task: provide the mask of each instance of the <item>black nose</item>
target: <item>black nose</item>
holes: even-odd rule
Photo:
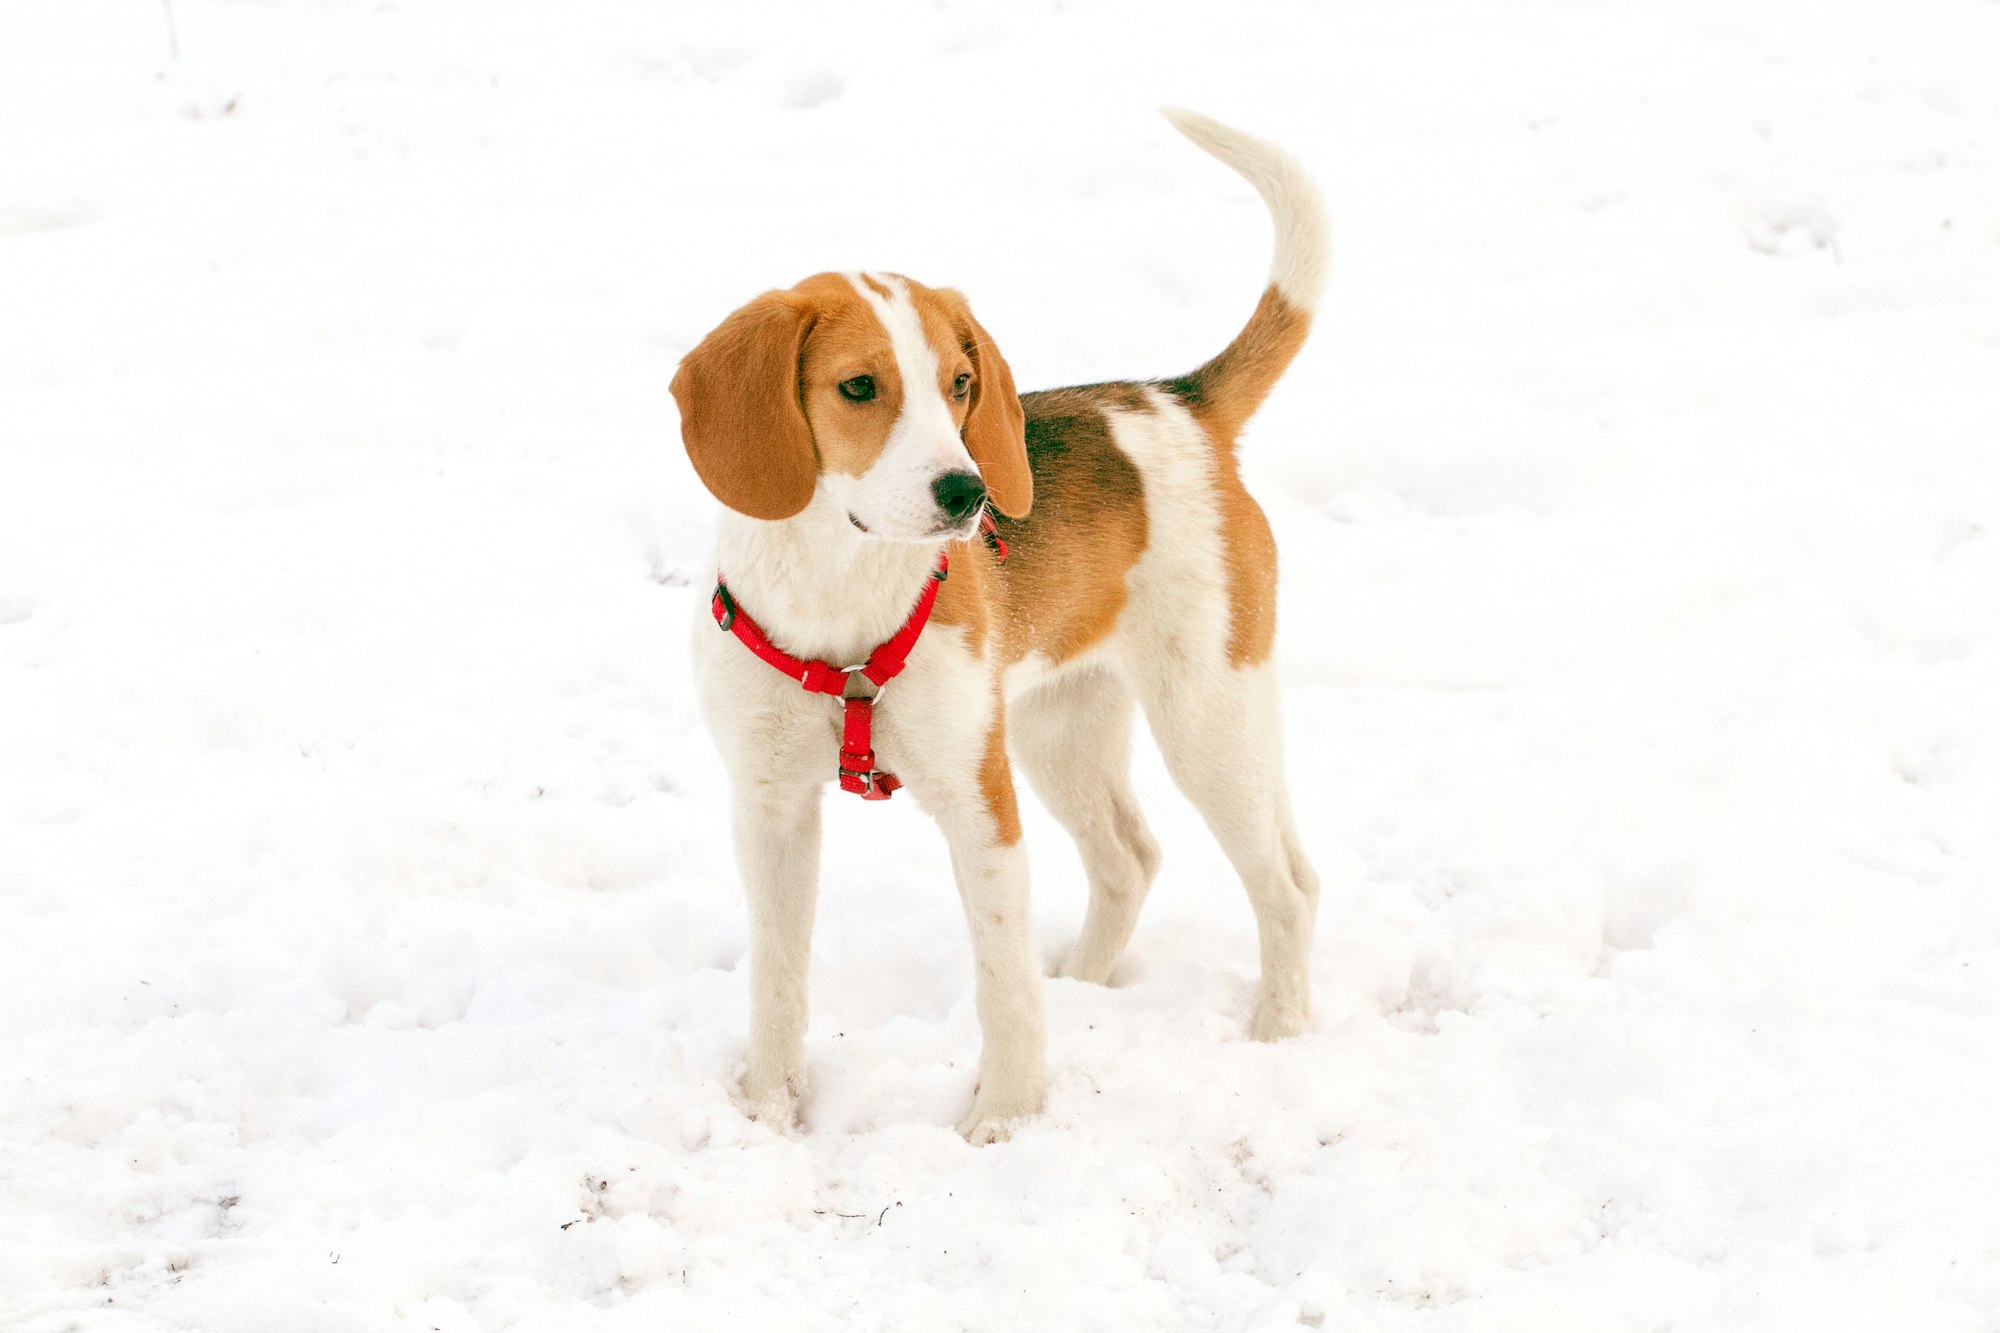
[[[963,519],[979,507],[985,499],[987,490],[977,473],[959,471],[942,474],[933,481],[931,489],[938,506],[954,521]]]

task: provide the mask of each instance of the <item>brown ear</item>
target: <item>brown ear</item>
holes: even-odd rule
[[[776,521],[796,515],[810,502],[816,486],[819,465],[799,394],[799,363],[803,342],[814,320],[812,303],[792,293],[771,291],[735,311],[683,358],[670,386],[680,408],[682,435],[690,460],[704,484],[725,506],[751,517]]]
[[[1026,452],[1023,413],[1011,370],[984,328],[973,318],[961,294],[947,289],[941,292],[952,305],[975,370],[973,397],[963,432],[964,441],[988,489],[993,505],[1008,517],[1021,518],[1029,513],[1033,498],[1033,479]]]

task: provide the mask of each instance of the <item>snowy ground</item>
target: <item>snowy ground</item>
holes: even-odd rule
[[[1972,1331],[2000,1328],[2000,88],[2000,6],[1976,0],[1771,5],[1381,0],[1254,7],[853,5],[173,2],[178,58],[160,4],[72,0],[0,9],[0,1329],[55,1330],[1263,1329]],[[1291,765],[1310,849],[1326,878],[1312,1034],[1276,1048],[1241,1040],[1256,956],[1247,905],[1148,751],[1140,771],[1169,861],[1114,989],[1050,983],[1052,1102],[1010,1145],[975,1151],[955,1137],[976,1043],[965,935],[936,834],[905,804],[831,808],[805,1130],[781,1138],[729,1103],[745,1023],[744,942],[715,759],[692,714],[683,646],[712,511],[683,462],[666,382],[677,356],[737,301],[824,267],[889,267],[966,289],[1026,386],[1185,370],[1221,345],[1255,298],[1268,243],[1260,205],[1150,112],[1191,104],[1289,142],[1326,184],[1340,264],[1317,337],[1247,440],[1248,470],[1281,535]],[[1040,941],[1053,958],[1080,922],[1083,882],[1069,845],[1032,811]]]

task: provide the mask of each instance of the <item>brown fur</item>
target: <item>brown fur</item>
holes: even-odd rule
[[[877,460],[901,411],[906,393],[930,391],[928,386],[905,386],[887,333],[872,308],[841,274],[822,274],[806,280],[793,289],[813,301],[818,317],[804,343],[797,373],[800,394],[818,450],[822,469],[860,476]],[[869,375],[875,382],[875,398],[865,402],[851,402],[840,393],[839,384],[859,375]]]
[[[980,771],[980,781],[983,799],[995,826],[996,841],[1005,847],[1020,842],[1021,830],[1017,800],[1005,744],[1004,706],[1000,699],[996,681],[996,699],[992,725],[988,733]]]
[[[670,386],[680,408],[683,441],[697,474],[721,503],[752,517],[774,520],[791,517],[807,506],[816,488],[819,466],[812,433],[798,394],[800,352],[813,323],[814,303],[794,291],[765,293],[731,314],[684,358]]]
[[[993,507],[1001,514],[1017,518],[1028,515],[1034,499],[1034,479],[1022,446],[1024,422],[1022,407],[1009,366],[983,327],[973,318],[964,297],[956,291],[908,282],[912,302],[931,337],[940,368],[940,386],[949,400],[958,364],[969,360],[973,376],[969,409],[961,419],[964,441],[988,489]]]
[[[981,540],[952,543],[948,549],[948,578],[940,588],[932,616],[936,624],[956,626],[965,632],[965,648],[975,657],[985,658],[995,594],[995,563]]]
[[[1288,302],[1275,285],[1267,287],[1247,324],[1223,351],[1188,376],[1162,383],[1162,387],[1179,397],[1222,448],[1233,449],[1236,437],[1303,345],[1311,325],[1310,313]]]
[[[1116,383],[1036,392],[1021,396],[1027,457],[1032,473],[1036,507],[1028,519],[999,519],[998,530],[1010,549],[1007,561],[998,564],[978,542],[954,545],[949,579],[941,591],[935,618],[965,628],[971,650],[985,656],[991,638],[1002,666],[1038,652],[1058,663],[1078,655],[1109,634],[1127,601],[1126,576],[1147,546],[1148,526],[1141,475],[1112,440],[1106,410],[1150,411],[1144,392],[1137,385]]]
[[[1235,448],[1238,435],[1303,344],[1310,327],[1311,314],[1287,301],[1274,284],[1266,289],[1244,330],[1219,354],[1189,376],[1160,385],[1181,399],[1214,442],[1217,450],[1217,491],[1231,608],[1228,654],[1233,666],[1265,661],[1273,647],[1276,617],[1276,550],[1267,519],[1242,484]]]
[[[1275,639],[1277,595],[1277,555],[1275,541],[1265,514],[1243,485],[1233,450],[1220,450],[1216,486],[1230,602],[1229,660],[1232,666],[1254,665],[1269,658]]]
[[[937,392],[942,396],[1001,513],[1024,515],[1032,504],[1033,486],[1022,445],[1021,416],[1010,368],[958,293],[904,280],[938,362],[938,384],[920,387],[903,384],[889,335],[868,303],[841,274],[825,272],[783,291],[766,293],[732,314],[685,357],[670,387],[681,407],[683,441],[699,476],[717,498],[736,511],[767,520],[792,517],[809,503],[821,470],[861,476],[881,454],[909,392]],[[876,396],[858,404],[841,395],[839,384],[863,374],[875,380]],[[967,396],[959,399],[954,386],[961,373],[973,377]],[[864,275],[868,289],[887,297],[884,285]]]

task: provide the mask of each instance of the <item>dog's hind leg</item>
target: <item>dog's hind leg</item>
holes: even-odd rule
[[[1039,797],[1077,843],[1089,882],[1089,903],[1080,936],[1057,970],[1057,975],[1103,984],[1131,935],[1142,904],[1159,867],[1160,853],[1134,798],[1129,777],[1132,698],[1124,683],[1107,671],[1096,670],[1061,679],[1033,691],[1010,705],[1010,749]]]
[[[1191,674],[1170,658],[1138,663],[1140,694],[1156,738],[1175,781],[1202,815],[1244,884],[1258,921],[1262,977],[1249,1035],[1258,1040],[1277,1040],[1302,1032],[1308,1018],[1310,950],[1320,884],[1298,841],[1282,770],[1281,727],[1276,676],[1271,662]]]

